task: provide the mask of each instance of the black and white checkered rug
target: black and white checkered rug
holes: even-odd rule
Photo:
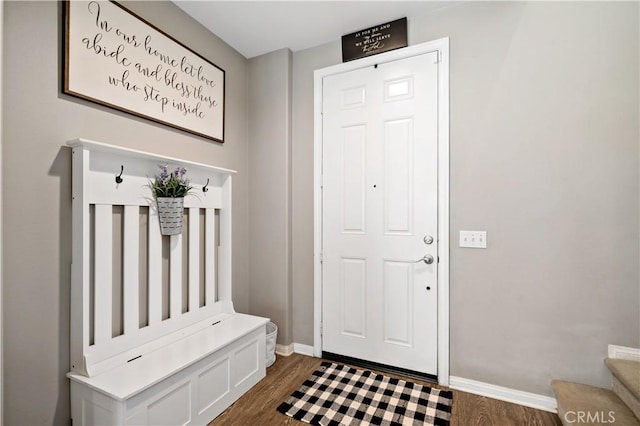
[[[329,362],[323,362],[319,368],[284,402],[278,407],[278,411],[298,420],[314,425],[325,426],[352,425],[448,425],[451,415],[452,392],[435,389],[402,380],[387,377],[379,374]]]

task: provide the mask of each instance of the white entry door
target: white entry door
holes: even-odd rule
[[[322,351],[328,352],[437,376],[438,196],[437,192],[438,54],[433,52],[323,78],[322,256]]]

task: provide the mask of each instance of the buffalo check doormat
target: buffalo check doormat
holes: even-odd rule
[[[281,413],[300,421],[319,426],[361,425],[448,425],[451,416],[452,392],[435,389],[371,372],[324,361],[319,368],[284,402],[277,408]]]

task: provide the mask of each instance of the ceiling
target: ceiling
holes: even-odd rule
[[[339,40],[342,35],[404,17],[410,18],[424,15],[454,4],[454,2],[414,1],[222,1],[173,0],[175,4],[247,58],[251,58],[283,48],[290,48],[293,52],[326,43]]]

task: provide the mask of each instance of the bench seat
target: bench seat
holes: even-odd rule
[[[224,409],[265,376],[265,350],[266,318],[234,313],[213,317],[211,326],[113,369],[93,377],[69,373],[72,384],[72,415],[74,419],[82,419],[81,424],[205,424],[221,413]]]

